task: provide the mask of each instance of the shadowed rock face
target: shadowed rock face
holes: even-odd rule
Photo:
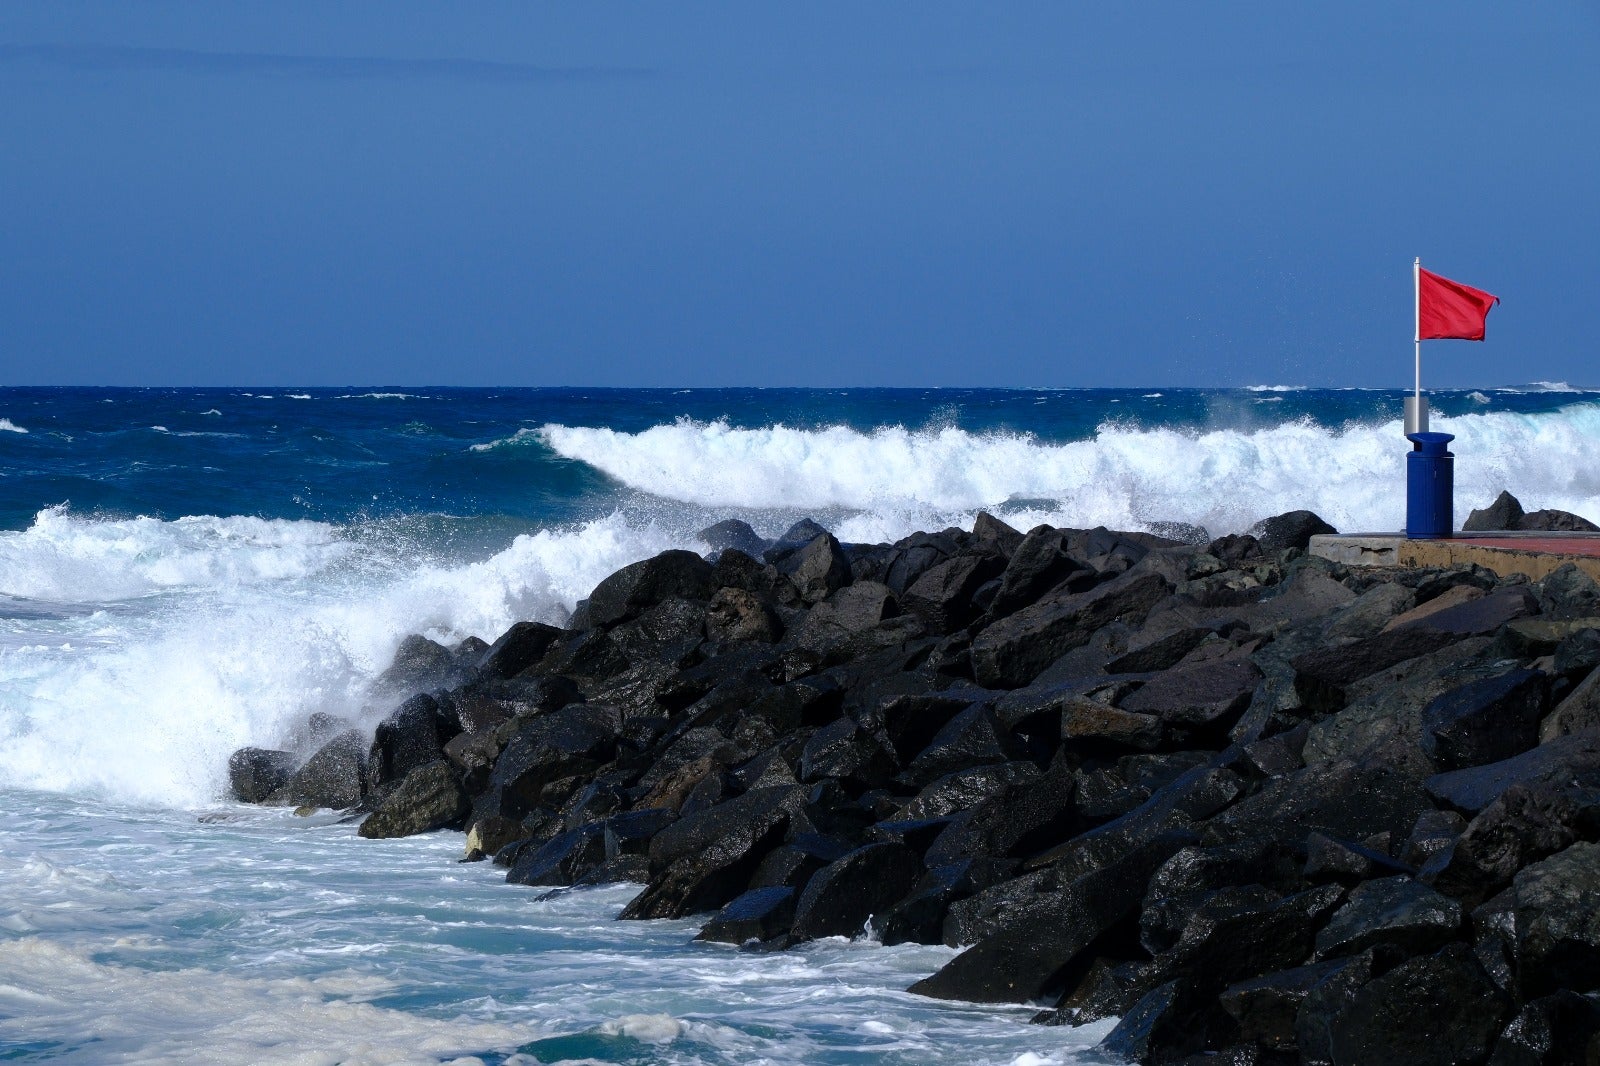
[[[1042,1002],[1051,1025],[1120,1017],[1104,1051],[1141,1062],[1490,1063],[1502,1065],[1592,1060],[1600,1008],[1600,587],[1569,567],[1535,584],[1476,571],[1360,571],[1305,556],[1299,548],[1323,523],[1295,513],[1204,544],[1102,529],[1017,531],[991,518],[887,545],[845,545],[809,520],[769,544],[738,523],[706,530],[718,561],[671,551],[601,581],[566,629],[520,622],[492,643],[405,641],[389,676],[435,685],[386,713],[373,738],[341,721],[308,722],[286,752],[243,748],[229,765],[240,798],[369,810],[363,836],[465,827],[467,858],[495,857],[513,883],[543,886],[643,882],[624,919],[704,917],[701,939],[776,951],[816,937],[863,936],[966,948],[911,986],[919,995],[973,1002]]]

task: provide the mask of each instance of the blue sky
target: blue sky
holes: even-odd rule
[[[1600,7],[1592,3],[698,4],[69,4],[10,1],[0,16],[0,384],[1169,385],[1408,385],[1411,359],[1411,260],[1501,296],[1484,344],[1426,343],[1424,383],[1444,387],[1559,380],[1600,385],[1600,62]]]

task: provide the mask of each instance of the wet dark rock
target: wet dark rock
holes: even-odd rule
[[[1539,613],[1539,604],[1531,591],[1523,585],[1497,589],[1480,598],[1459,604],[1428,616],[1405,628],[1419,628],[1460,636],[1472,636],[1492,634],[1511,621]]]
[[[1577,780],[1596,781],[1600,771],[1600,730],[1591,729],[1553,739],[1517,756],[1499,762],[1439,774],[1426,780],[1426,790],[1438,801],[1464,813],[1475,814],[1487,807],[1507,789],[1516,784],[1535,786],[1541,783]]]
[[[1449,1066],[1486,1060],[1510,1012],[1507,1000],[1484,973],[1465,944],[1449,944],[1436,954],[1405,961],[1362,987],[1330,1025],[1332,1058],[1337,1063],[1360,1063],[1364,1066]]]
[[[792,833],[785,843],[769,852],[756,869],[751,878],[751,887],[786,886],[801,890],[815,873],[854,850],[849,843],[840,839],[813,832]]]
[[[901,765],[908,764],[929,746],[956,716],[992,694],[965,685],[937,692],[893,694],[880,701],[875,710],[876,728],[880,729]]]
[[[1181,982],[1174,980],[1165,983],[1145,994],[1122,1018],[1099,1045],[1105,1051],[1128,1061],[1144,1064],[1173,1062],[1206,1046],[1208,1033],[1194,1021],[1198,997]]]
[[[1277,1052],[1294,1052],[1297,1046],[1296,1019],[1300,1008],[1311,991],[1345,966],[1343,959],[1290,968],[1240,981],[1225,989],[1219,996],[1219,1004],[1237,1023],[1241,1037]]]
[[[703,641],[709,612],[707,603],[675,597],[668,597],[610,630],[609,637],[617,652],[631,664],[638,663],[661,664],[678,668],[694,664],[694,654]]]
[[[988,626],[974,638],[970,654],[975,678],[987,687],[1014,688],[1027,684],[1062,654],[1088,641],[1096,629],[1115,621],[1137,621],[1170,592],[1170,585],[1158,575],[1130,573],[1085,592],[1037,603]]]
[[[1151,751],[1161,747],[1168,734],[1162,719],[1154,714],[1116,708],[1093,700],[1078,698],[1066,702],[1061,711],[1061,738],[1076,744],[1097,744],[1146,751]]]
[[[596,769],[610,759],[616,748],[616,737],[621,725],[619,712],[603,705],[573,704],[528,722],[512,737],[493,767],[487,790],[496,797],[501,815],[520,818],[538,805],[542,788],[554,781]]]
[[[809,880],[797,903],[791,934],[801,940],[835,936],[853,937],[861,934],[869,918],[881,915],[910,891],[923,871],[923,863],[917,853],[902,843],[875,843],[856,849],[823,869]]]
[[[1292,849],[1271,843],[1253,842],[1212,847],[1187,846],[1174,854],[1153,874],[1147,885],[1139,921],[1139,943],[1154,956],[1170,951],[1182,936],[1196,908],[1222,890],[1248,885],[1268,890],[1275,896],[1290,895],[1307,887],[1299,875],[1300,861]]]
[[[931,867],[979,857],[1000,858],[1029,856],[1062,840],[1076,828],[1074,796],[1075,783],[1071,773],[1057,770],[1032,780],[1002,787],[999,792],[979,802],[967,815],[954,817],[928,848],[925,857]]]
[[[388,794],[357,830],[360,836],[372,839],[402,837],[459,825],[472,809],[456,774],[448,762],[440,760],[410,771],[393,791]]]
[[[492,678],[512,678],[541,661],[554,643],[564,635],[561,629],[532,621],[521,621],[514,624],[485,651],[477,666],[481,673]]]
[[[1249,530],[1265,552],[1278,552],[1290,548],[1306,549],[1313,535],[1336,534],[1337,530],[1314,513],[1306,510],[1295,510],[1264,519]]]
[[[1207,823],[1206,836],[1214,842],[1258,838],[1298,841],[1313,829],[1343,840],[1362,840],[1376,832],[1388,832],[1397,837],[1407,834],[1419,815],[1432,806],[1412,771],[1376,759],[1365,763],[1343,762],[1307,768],[1265,784],[1259,792],[1245,798]]]
[[[800,780],[810,783],[826,778],[866,783],[880,781],[892,773],[896,764],[873,735],[863,730],[850,718],[840,718],[811,735],[802,752],[799,767]]]
[[[228,766],[230,786],[234,798],[247,803],[259,803],[288,782],[295,769],[297,760],[292,752],[247,747],[236,750],[230,757]]]
[[[461,671],[456,657],[451,650],[436,642],[419,634],[412,634],[402,640],[390,664],[373,684],[376,689],[393,692],[416,691],[442,686],[461,679]]]
[[[1547,576],[1538,586],[1538,597],[1541,614],[1556,619],[1573,619],[1600,616],[1600,582],[1571,563],[1566,563]]]
[[[991,932],[931,976],[913,985],[911,991],[932,997],[980,1002],[1025,1002],[1062,988],[1070,968],[1094,941],[1137,911],[1140,894],[1151,874],[1176,850],[1194,841],[1192,835],[1179,832],[1159,834],[1128,847],[1102,865],[1068,882],[1056,872],[1043,870],[1019,879],[1018,891],[1007,890],[1008,881],[974,897],[975,901],[988,897]]]
[[[1063,998],[1055,1010],[1042,1012],[1033,1019],[1035,1024],[1076,1026],[1125,1015],[1151,987],[1150,975],[1155,965],[1147,961],[1113,959],[1106,957],[1096,957],[1089,964],[1083,976]]]
[[[1552,668],[1558,676],[1579,682],[1600,666],[1600,618],[1585,617],[1585,622],[1592,622],[1562,638],[1553,651]]]
[[[1343,888],[1329,884],[1281,898],[1261,885],[1248,885],[1219,890],[1194,908],[1176,944],[1157,958],[1152,980],[1159,981],[1180,976],[1188,989],[1213,997],[1228,985],[1253,975],[1285,969],[1309,957],[1317,930],[1345,897]]]
[[[695,553],[682,550],[669,550],[654,557],[625,567],[601,581],[588,598],[589,621],[598,626],[610,626],[634,617],[646,609],[672,597],[694,600],[708,600],[715,590],[712,566]]]
[[[649,843],[654,836],[677,819],[674,811],[660,808],[645,808],[619,813],[606,819],[603,826],[605,855],[608,861],[626,855],[648,855]]]
[[[881,922],[876,922],[882,943],[888,945],[910,942],[933,944],[941,942],[944,921],[950,905],[997,883],[1015,869],[1015,863],[1004,860],[969,859],[928,869],[906,895],[883,914]]]
[[[1536,670],[1517,670],[1494,677],[1470,681],[1435,698],[1422,712],[1423,746],[1442,771],[1500,761],[1530,749],[1537,743],[1539,724],[1547,709],[1548,677]]]
[[[1076,572],[1087,572],[1087,567],[1068,552],[1064,532],[1041,525],[1027,533],[1010,557],[989,611],[995,617],[1001,617],[1036,601],[1041,595],[1060,584]]]
[[[794,919],[796,906],[796,891],[786,886],[752,888],[730,902],[713,918],[707,922],[697,936],[697,940],[735,944],[768,940],[788,931]]]
[[[972,532],[975,541],[980,545],[989,546],[1002,557],[1009,559],[1024,540],[1024,534],[986,511],[980,511],[975,518]]]
[[[1416,870],[1396,861],[1386,854],[1357,843],[1342,840],[1314,831],[1306,836],[1306,849],[1305,878],[1314,882],[1337,881],[1348,884],[1383,876],[1398,875],[1414,876]]]
[[[804,602],[812,604],[818,603],[848,584],[852,578],[850,561],[842,546],[831,534],[824,532],[802,547],[775,560],[778,571],[790,580]]]
[[[1528,1002],[1508,1024],[1495,1045],[1488,1066],[1587,1066],[1600,1060],[1600,1001],[1569,991],[1562,991]]]
[[[1581,831],[1600,829],[1600,789],[1585,789],[1561,783],[1545,783],[1532,786],[1512,785],[1471,820],[1457,838],[1430,863],[1428,873],[1437,889],[1474,905],[1495,894],[1509,884],[1517,871],[1530,863],[1564,849],[1577,840]]]
[[[1517,498],[1507,491],[1503,490],[1490,505],[1484,508],[1472,510],[1460,528],[1464,531],[1500,531],[1516,529],[1525,512]]]
[[[1216,635],[1210,627],[1194,626],[1180,628],[1145,641],[1135,643],[1124,653],[1108,660],[1105,664],[1107,674],[1148,673],[1165,670],[1176,665],[1204,641]]]
[[[1019,747],[999,723],[992,709],[984,704],[974,704],[948,722],[912,761],[906,773],[906,779],[915,786],[925,785],[949,773],[979,765],[1004,763],[1018,758],[1022,753]]]
[[[523,850],[511,865],[506,877],[507,883],[552,886],[568,886],[589,869],[605,861],[606,855],[604,828],[599,824],[593,823],[560,833],[536,848]]]
[[[1467,826],[1466,820],[1457,812],[1445,810],[1424,811],[1419,817],[1400,854],[1401,861],[1419,869],[1436,855],[1449,849]]]
[[[1541,723],[1539,733],[1541,742],[1547,743],[1560,737],[1600,728],[1600,670],[1595,670],[1567,694]]]
[[[738,519],[726,519],[699,531],[695,536],[715,552],[733,549],[752,557],[758,557],[769,546],[769,542],[754,531],[748,523]]]
[[[1600,844],[1583,841],[1574,844],[1559,853],[1528,866],[1517,873],[1513,883],[1514,913],[1517,959],[1517,991],[1520,999],[1531,999],[1563,989],[1579,992],[1600,991],[1600,906]]]
[[[1463,922],[1461,905],[1408,876],[1393,876],[1365,882],[1352,889],[1347,902],[1329,919],[1327,926],[1316,936],[1316,951],[1319,959],[1355,955],[1379,944],[1392,944],[1409,954],[1421,954],[1433,951],[1454,939]]]
[[[762,556],[767,563],[775,564],[805,547],[819,537],[830,534],[827,529],[809,518],[804,518],[794,524],[765,550]]]
[[[1122,710],[1154,716],[1169,724],[1195,727],[1226,726],[1248,705],[1263,674],[1249,659],[1223,659],[1190,666],[1181,666],[1162,672],[1121,703]]]
[[[429,694],[417,694],[403,703],[378,725],[368,758],[369,789],[403,778],[413,770],[439,759],[446,743],[461,731],[459,721],[448,717],[444,707]]]
[[[355,730],[349,730],[336,736],[320,748],[272,797],[277,801],[287,804],[343,809],[357,806],[362,800],[367,745],[363,734]]]
[[[906,819],[924,819],[941,818],[975,807],[984,800],[1010,787],[1036,781],[1041,774],[1033,763],[1019,761],[977,767],[944,775],[925,786],[912,800],[897,812],[897,816]]]
[[[975,614],[973,596],[978,588],[999,575],[1005,564],[997,556],[965,554],[956,556],[935,565],[919,576],[906,590],[902,599],[906,609],[921,618],[932,633],[947,634],[967,624]]]
[[[1292,662],[1295,690],[1305,707],[1320,713],[1334,713],[1346,705],[1347,690],[1362,679],[1405,661],[1434,652],[1460,639],[1456,634],[1424,626],[1425,621],[1390,630],[1343,646],[1322,646],[1298,656]]]

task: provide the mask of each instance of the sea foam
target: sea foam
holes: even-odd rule
[[[53,621],[0,619],[0,784],[174,806],[204,805],[224,794],[227,754],[243,745],[281,746],[312,711],[325,711],[370,726],[391,708],[369,690],[404,635],[418,631],[449,643],[471,634],[492,640],[519,618],[560,623],[601,578],[630,562],[688,542],[653,525],[613,515],[572,530],[528,533],[485,559],[452,565],[407,554],[403,539],[359,539],[318,523],[223,519],[95,521],[48,510],[25,532],[0,534],[0,586],[50,603],[140,597],[136,604],[62,613]]]
[[[1330,429],[1305,419],[1246,429],[1183,430],[1103,423],[1091,439],[1052,443],[1029,434],[973,433],[957,428],[803,429],[780,425],[750,429],[684,419],[631,434],[600,428],[546,425],[539,436],[557,454],[589,464],[640,492],[711,508],[842,508],[870,515],[966,516],[981,508],[1004,510],[1008,500],[1052,501],[1023,515],[1064,525],[1143,529],[1163,520],[1196,523],[1217,534],[1244,530],[1263,517],[1309,507],[1344,531],[1398,529],[1403,522],[1405,444],[1398,421]],[[1482,413],[1453,418],[1439,427],[1455,434],[1457,509],[1485,504],[1508,487],[1530,507],[1555,507],[1600,516],[1600,470],[1588,458],[1600,451],[1600,406],[1584,402],[1551,414]],[[890,533],[901,523],[879,520],[869,524]]]

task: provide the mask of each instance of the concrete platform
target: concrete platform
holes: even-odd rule
[[[1536,581],[1569,562],[1600,581],[1600,533],[1540,533],[1508,531],[1504,532],[1458,532],[1443,540],[1410,540],[1400,533],[1375,533],[1318,535],[1311,538],[1309,553],[1348,565],[1392,567],[1440,567],[1480,565],[1504,577],[1518,572]]]

